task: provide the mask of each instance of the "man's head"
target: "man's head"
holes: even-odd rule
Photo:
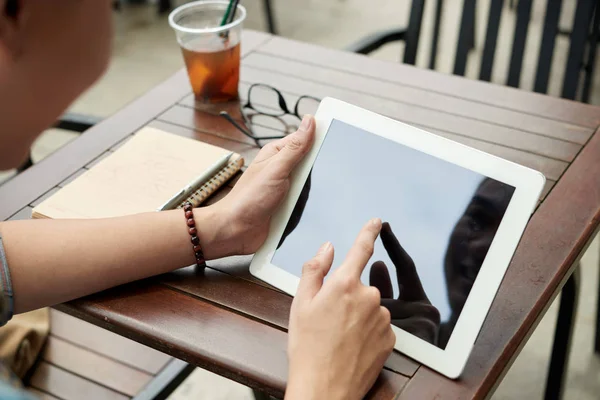
[[[50,126],[79,95],[101,76],[108,64],[112,39],[111,0],[0,0],[0,170],[18,166],[24,159],[34,139],[45,129]]]
[[[486,178],[480,184],[466,210],[457,223],[450,237],[449,243],[445,258],[445,274],[447,282],[449,299],[453,317],[458,317],[486,256],[498,228],[514,192],[514,188],[493,179]]]

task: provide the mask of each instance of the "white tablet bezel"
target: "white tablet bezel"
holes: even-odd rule
[[[324,98],[315,116],[316,124],[315,144],[305,158],[293,172],[289,194],[272,219],[269,236],[252,260],[250,272],[255,276],[291,295],[295,295],[300,278],[270,263],[306,180],[328,131],[332,120],[336,119],[369,132],[447,161],[513,186],[515,191],[447,345],[443,350],[393,326],[396,337],[395,349],[441,373],[451,378],[457,378],[462,372],[472,348],[523,232],[539,198],[546,178],[539,172],[388,118],[332,98]],[[302,263],[308,260],[296,260]]]

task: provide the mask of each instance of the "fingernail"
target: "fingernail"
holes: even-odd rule
[[[331,244],[330,242],[326,242],[320,247],[317,254],[319,255],[323,254],[328,251],[331,246]]]
[[[311,125],[312,121],[312,116],[308,114],[306,115],[304,115],[304,116],[301,123],[299,127],[299,130],[306,131],[308,131]]]
[[[374,218],[370,221],[373,226],[374,226],[378,229],[380,229],[382,224],[382,222],[380,218]]]

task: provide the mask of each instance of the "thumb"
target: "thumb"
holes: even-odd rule
[[[334,253],[332,244],[328,242],[322,245],[315,257],[305,263],[302,270],[302,274],[296,295],[297,301],[309,301],[318,293],[322,286],[324,278],[330,270],[333,260]]]
[[[310,115],[305,115],[302,120],[302,122],[297,131],[287,136],[277,143],[278,151],[275,158],[281,169],[281,173],[286,177],[288,177],[292,170],[300,161],[310,149],[314,141],[315,123],[314,118]]]

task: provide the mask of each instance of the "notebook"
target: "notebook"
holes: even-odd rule
[[[33,209],[32,218],[102,218],[129,215],[144,212],[155,211],[184,188],[226,156],[231,151],[202,142],[168,133],[154,128],[146,127],[136,133],[122,146],[65,187]],[[224,167],[196,190],[188,199],[196,208],[240,170],[244,163],[243,157],[234,153]]]

